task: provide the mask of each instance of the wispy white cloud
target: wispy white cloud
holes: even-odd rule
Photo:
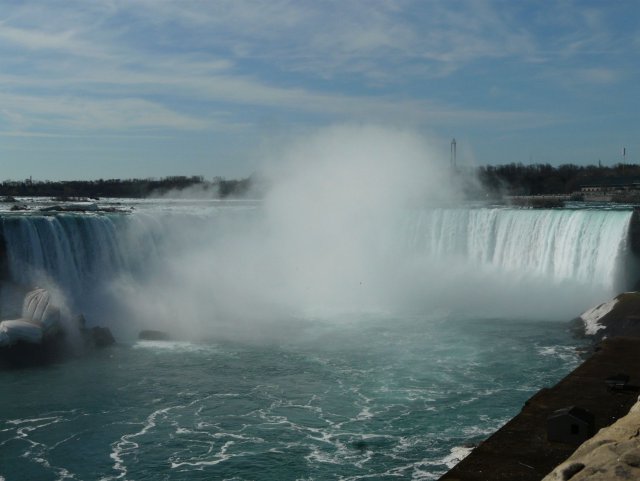
[[[53,34],[35,30],[30,30],[12,27],[4,25],[0,25],[0,39],[7,41],[19,47],[24,47],[28,49],[40,50],[41,49],[47,50],[51,49],[66,50],[75,50],[76,46],[73,32],[69,31],[66,32]]]
[[[92,100],[75,97],[56,97],[0,94],[0,103],[3,107],[0,111],[0,117],[13,127],[9,130],[19,130],[34,127],[44,127],[58,131],[69,128],[73,130],[115,129],[122,130],[138,128],[200,129],[208,126],[206,122],[173,112],[155,103],[138,99]]]
[[[535,78],[563,85],[562,72],[573,71],[576,77],[595,85],[610,85],[625,77],[617,68],[580,63],[579,56],[616,47],[606,13],[602,8],[579,9],[571,2],[539,8],[529,2],[385,0],[361,2],[295,0],[182,0],[68,0],[62,3],[36,2],[14,4],[0,14],[0,52],[4,64],[18,66],[0,70],[0,88],[5,122],[25,128],[122,129],[210,129],[241,128],[252,123],[248,110],[279,112],[282,116],[303,115],[320,119],[381,119],[429,124],[493,122],[523,128],[557,121],[556,115],[540,113],[528,105],[500,109],[487,105],[451,103],[438,90],[428,87],[429,80],[455,79],[460,72],[480,64],[496,69],[500,62],[522,65],[538,63]]]
[[[173,92],[183,89],[193,92],[202,100],[221,104],[220,110],[214,113],[182,114],[156,103],[135,98],[124,98],[112,100],[97,100],[88,98],[0,94],[0,104],[4,107],[0,112],[0,116],[17,130],[38,128],[58,132],[68,127],[75,133],[81,130],[177,129],[181,130],[208,129],[224,131],[246,127],[242,120],[224,110],[228,104],[235,105],[257,106],[318,114],[342,120],[365,119],[384,119],[390,123],[437,125],[457,124],[461,122],[483,124],[489,122],[508,123],[511,128],[521,128],[557,122],[555,118],[533,112],[518,112],[463,109],[454,109],[424,101],[358,97],[312,92],[301,89],[281,89],[260,85],[248,79],[218,77],[203,79],[179,77],[164,79],[163,84],[153,84],[153,90]],[[153,79],[141,75],[129,76],[124,75],[116,80],[127,90],[135,90],[151,83]],[[117,81],[113,79],[109,83],[113,86]],[[87,79],[79,81],[86,86]]]
[[[41,51],[46,55],[37,62],[37,74],[0,74],[0,84],[14,93],[4,93],[5,119],[24,128],[123,129],[223,129],[244,126],[251,121],[233,112],[235,106],[260,108],[342,119],[372,119],[429,124],[466,121],[509,119],[523,123],[536,122],[534,114],[453,108],[427,98],[403,100],[390,93],[348,94],[330,89],[317,89],[301,86],[305,79],[279,84],[278,79],[264,80],[259,71],[244,74],[246,60],[278,63],[281,71],[292,70],[308,76],[340,77],[349,74],[385,83],[395,76],[425,74],[425,68],[414,62],[427,57],[441,58],[444,64],[453,64],[478,55],[498,55],[496,46],[467,47],[464,40],[451,55],[424,52],[419,36],[411,25],[398,21],[397,16],[405,12],[394,3],[372,2],[362,18],[362,9],[336,2],[323,9],[315,2],[181,2],[134,0],[128,1],[106,0],[88,5],[84,2],[70,4],[76,9],[74,16],[61,15],[45,32],[31,26],[44,15],[41,5],[33,15],[24,7],[15,15],[25,27],[12,27],[3,22],[0,37],[27,50]],[[165,42],[173,35],[182,35],[183,41],[157,49],[146,37],[147,33]],[[130,26],[110,30],[105,27],[126,15]],[[389,57],[396,66],[408,58],[415,63],[389,73]],[[132,42],[132,25],[138,26],[143,45]],[[62,59],[45,57],[50,50],[67,55]],[[300,46],[289,46],[292,35],[300,39]],[[437,39],[438,49],[447,42]],[[196,102],[198,107],[184,106]]]
[[[608,68],[586,68],[584,69],[578,70],[577,75],[591,83],[607,85],[617,83],[621,77],[621,72]]]

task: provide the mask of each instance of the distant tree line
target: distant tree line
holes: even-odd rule
[[[258,198],[263,196],[267,188],[265,180],[255,174],[243,179],[232,180],[216,177],[211,180],[206,180],[201,176],[173,176],[161,178],[133,179],[106,179],[78,181],[17,181],[7,180],[0,183],[0,197],[43,196],[59,198],[98,198],[102,197],[129,198],[157,197],[182,193],[185,197],[233,198],[247,197]],[[462,175],[464,187],[469,197],[475,198],[489,196],[493,197],[525,195],[570,194],[580,190],[580,186],[591,183],[605,182],[609,180],[632,179],[640,179],[640,165],[630,164],[619,164],[605,167],[603,166],[566,164],[555,167],[549,164],[531,164],[511,163],[503,165],[491,165],[483,166]],[[329,180],[327,188],[331,188]]]
[[[201,176],[171,176],[158,179],[153,178],[141,179],[106,179],[75,181],[32,181],[28,179],[23,181],[6,180],[0,184],[0,196],[10,197],[25,196],[42,196],[60,198],[97,198],[104,197],[127,198],[140,198],[162,196],[194,189],[194,194],[216,198],[243,197],[255,190],[259,195],[260,187],[253,177],[237,180],[227,180],[218,176],[209,182]]]
[[[606,182],[613,179],[627,179],[640,178],[640,165],[630,164],[618,164],[611,166],[598,166],[592,165],[582,166],[571,164],[566,164],[555,167],[548,164],[538,164],[526,165],[519,163],[512,163],[503,165],[478,167],[476,174],[482,191],[494,196],[513,195],[570,194],[579,190],[582,185],[593,183]]]

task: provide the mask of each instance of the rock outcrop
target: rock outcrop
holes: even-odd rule
[[[81,332],[85,340],[86,345],[92,348],[100,348],[107,347],[112,345],[116,342],[111,332],[108,328],[98,326],[88,329],[83,329]]]
[[[638,398],[640,385],[640,292],[628,292],[583,313],[577,320],[581,333],[595,340],[593,352],[587,360],[552,388],[543,388],[527,401],[521,412],[480,445],[442,477],[439,481],[538,481],[546,475],[543,481],[640,480],[640,402]],[[549,417],[572,406],[579,406],[594,415],[594,428],[598,433],[576,449],[577,443],[564,442],[549,435]]]
[[[640,379],[640,338],[617,338],[604,340],[587,360],[553,387],[542,389],[528,400],[520,413],[472,451],[466,458],[441,477],[441,481],[539,481],[573,454],[579,444],[549,441],[548,418],[561,409],[571,406],[578,406],[594,415],[594,429],[598,432],[625,416],[637,402]],[[621,389],[612,384],[608,380],[622,378],[621,373],[627,381]],[[637,431],[640,427],[640,421],[636,426]]]
[[[47,337],[55,335],[61,328],[60,315],[60,311],[52,302],[51,296],[47,290],[40,288],[36,288],[26,294],[23,303],[21,317],[17,319],[5,320],[0,322],[0,347],[10,347],[20,342],[36,344],[41,344]]]
[[[619,295],[610,301],[599,305],[581,314],[579,318],[581,322],[580,329],[584,335],[591,336],[597,341],[618,336],[625,336],[640,337],[640,292],[627,292]]]
[[[61,314],[61,309],[55,305],[49,292],[45,289],[37,288],[27,293],[24,299],[20,318],[0,321],[0,367],[12,368],[47,364],[83,354],[93,349],[111,345],[116,342],[108,328],[100,327],[86,328],[84,318],[81,314],[75,320]]]
[[[542,481],[592,481],[635,480],[640,479],[640,401],[632,407],[629,413],[610,426],[602,429],[593,437],[580,446],[575,453],[546,476]]]

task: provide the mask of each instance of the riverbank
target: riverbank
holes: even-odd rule
[[[558,465],[564,462],[576,449],[577,445],[547,441],[547,417],[555,411],[573,405],[587,410],[595,416],[595,430],[606,427],[627,414],[637,400],[640,388],[640,337],[618,337],[601,342],[594,353],[582,364],[552,388],[543,388],[526,402],[521,412],[499,430],[473,450],[471,454],[439,479],[442,481],[538,481],[548,474]],[[613,390],[605,383],[606,379],[619,374],[629,375],[628,387],[622,390]]]
[[[628,414],[620,419],[610,426],[601,430],[593,437],[580,446],[573,455],[548,475],[541,481],[594,481],[633,480],[640,479],[640,438],[639,434],[640,418],[640,402],[637,402]]]

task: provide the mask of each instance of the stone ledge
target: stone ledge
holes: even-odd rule
[[[610,425],[618,419],[627,415],[639,395],[634,389],[616,391],[609,389],[605,382],[607,378],[620,373],[628,373],[630,386],[640,386],[640,338],[624,338],[604,340],[594,354],[552,388],[542,389],[528,400],[520,413],[480,445],[467,457],[442,477],[440,481],[515,481],[538,481],[567,459],[576,449],[575,445],[548,442],[546,430],[546,418],[558,409],[574,405],[587,409],[595,415],[595,426],[598,430]]]

